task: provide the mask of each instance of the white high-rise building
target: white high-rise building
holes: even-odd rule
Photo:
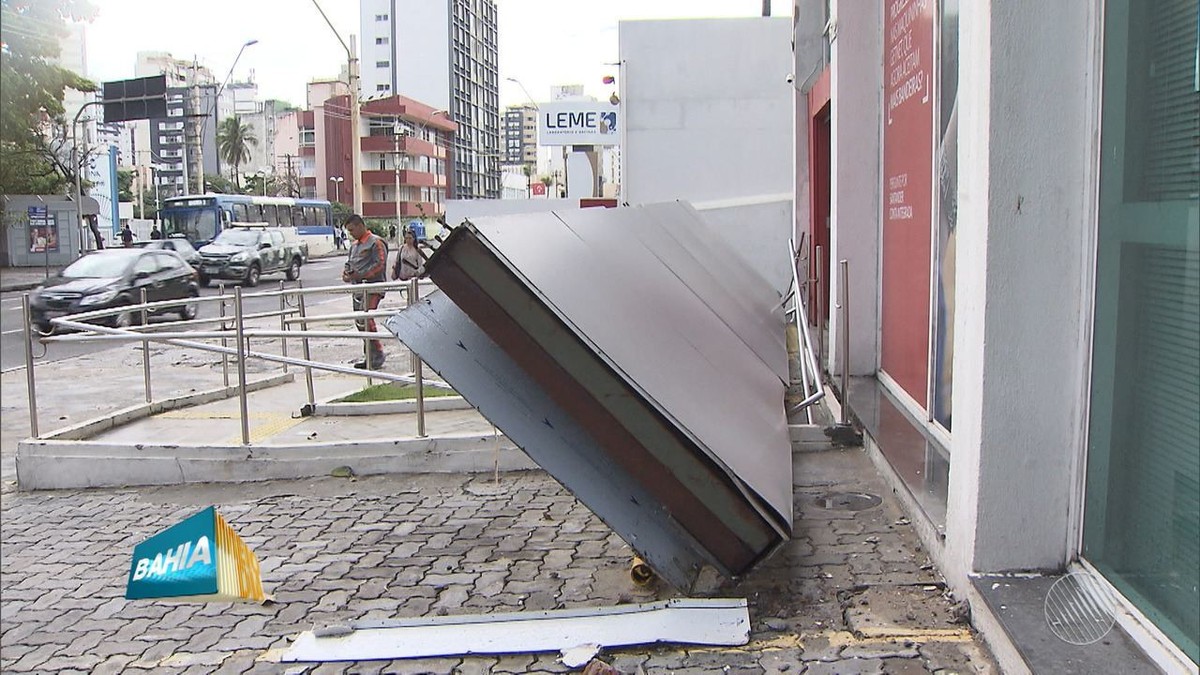
[[[500,165],[504,157],[500,137],[497,35],[497,9],[495,0],[452,0],[434,3],[427,0],[362,0],[360,6],[361,37],[360,56],[361,89],[363,98],[402,95],[447,111],[458,127],[454,146],[453,199],[501,198]]]

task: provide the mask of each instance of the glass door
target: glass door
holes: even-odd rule
[[[1108,0],[1105,15],[1100,191],[1083,555],[1195,662],[1200,620],[1200,274],[1200,38],[1199,0]]]

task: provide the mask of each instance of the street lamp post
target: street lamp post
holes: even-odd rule
[[[333,182],[335,195],[334,202],[340,203],[340,184],[344,181],[344,177],[340,176],[336,176],[334,177],[330,177],[329,181]]]
[[[207,122],[213,111],[219,104],[219,98],[228,83],[241,56],[246,48],[258,43],[258,39],[252,39],[245,42],[239,50],[224,80],[215,92],[213,102],[200,121],[199,128],[196,134],[196,147],[195,160],[197,164],[197,185],[202,194],[205,190],[203,159],[203,135],[206,128]],[[199,95],[198,84],[195,80],[195,71],[193,67],[192,79],[193,99],[193,111],[199,106]],[[185,180],[185,193],[189,188]]]
[[[349,46],[341,37],[316,0],[312,0],[314,5],[326,22],[346,52],[348,68],[347,75],[350,103],[351,151],[351,165],[354,212],[361,215],[362,206],[361,143],[359,139],[360,129],[360,101],[358,64],[355,34],[351,34]]]

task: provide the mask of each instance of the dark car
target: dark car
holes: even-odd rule
[[[78,259],[51,278],[30,296],[30,306],[33,324],[40,332],[49,333],[53,327],[50,320],[59,316],[139,304],[142,288],[146,289],[148,302],[195,298],[200,295],[194,271],[176,252],[151,248],[118,248],[92,252]],[[140,311],[127,311],[98,320],[110,326],[123,327],[140,321]],[[197,302],[186,302],[158,309],[154,313],[178,313],[184,320],[196,317]]]
[[[200,254],[187,239],[181,236],[173,236],[169,238],[137,242],[132,243],[134,247],[175,251],[190,265],[198,271],[201,264],[201,258]]]

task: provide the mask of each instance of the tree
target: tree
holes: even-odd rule
[[[66,191],[87,161],[87,156],[70,159],[70,120],[66,119],[62,101],[66,88],[87,92],[96,90],[96,84],[54,63],[60,52],[59,41],[67,32],[66,21],[90,20],[95,14],[95,8],[86,0],[41,0],[34,2],[15,0],[0,0],[0,108],[0,193],[57,193]]]
[[[219,174],[205,174],[205,191],[221,194],[237,194],[241,193],[240,187],[238,187],[228,178]]]
[[[238,192],[242,191],[241,186],[239,168],[242,163],[251,158],[251,148],[258,146],[258,141],[249,125],[243,124],[236,115],[222,121],[218,129],[217,138],[218,152],[222,160],[228,162],[232,167],[233,180]]]

